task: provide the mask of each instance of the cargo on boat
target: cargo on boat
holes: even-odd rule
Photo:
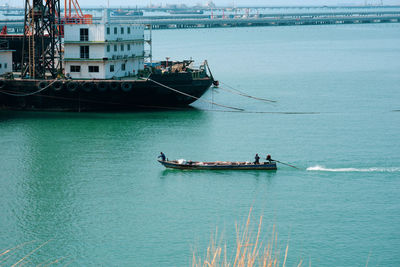
[[[167,168],[189,170],[277,170],[277,166],[275,161],[269,161],[258,164],[256,164],[249,162],[229,162],[224,161],[208,162],[191,161],[181,160],[174,160],[170,161],[168,160],[162,161],[164,160],[158,160],[161,164]]]
[[[0,53],[0,64],[3,56],[8,63],[12,58],[11,50],[21,50],[17,58],[22,63],[12,62],[13,70],[2,74],[0,68],[0,108],[7,109],[38,110],[71,111],[123,110],[132,110],[146,108],[166,108],[187,106],[198,99],[207,91],[214,81],[205,61],[202,65],[195,67],[193,60],[171,61],[167,58],[163,61],[153,62],[151,43],[151,26],[149,36],[145,37],[146,25],[134,24],[112,20],[109,11],[105,11],[101,21],[94,22],[90,15],[61,19],[56,8],[58,0],[49,0],[44,2],[35,0],[25,14],[26,28],[23,38],[4,37],[3,40],[14,40],[8,43],[16,47],[7,46],[7,53]],[[17,67],[21,72],[16,72]]]

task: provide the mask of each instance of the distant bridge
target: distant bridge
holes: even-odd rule
[[[396,23],[400,22],[400,11],[349,11],[342,12],[316,12],[294,13],[278,13],[244,15],[206,15],[160,16],[150,16],[134,17],[124,16],[112,17],[113,21],[124,23],[133,23],[150,25],[154,29],[168,29],[191,28],[233,27],[266,26],[299,25],[343,24],[366,23]],[[10,32],[19,33],[23,32],[23,19],[17,20],[0,20],[0,28],[6,24]],[[100,17],[94,20],[100,21]]]
[[[219,6],[214,8],[197,6],[193,7],[181,8],[172,6],[166,7],[134,7],[127,5],[129,6],[124,6],[116,7],[114,6],[109,8],[112,12],[121,9],[126,10],[124,11],[140,10],[148,12],[166,12],[174,10],[184,11],[189,9],[190,10],[195,10],[212,11],[210,10],[220,11],[224,10],[237,11],[249,9],[252,10],[291,10],[296,9],[304,10],[315,9],[328,10],[332,10],[367,9],[389,9],[400,8],[400,5],[348,5],[326,6],[248,6],[250,7],[242,6],[235,7],[229,6]],[[100,11],[104,10],[105,6],[98,6],[94,7],[86,6],[81,6],[83,11]],[[24,9],[19,7],[0,6],[0,11],[24,11]],[[65,9],[61,8],[62,12]]]
[[[151,25],[153,29],[187,28],[200,28],[223,27],[237,27],[260,26],[272,26],[295,25],[309,25],[332,24],[374,23],[395,23],[400,22],[400,12],[389,12],[385,15],[383,11],[379,13],[374,12],[342,13],[314,13],[278,14],[264,14],[256,16],[242,16],[238,17],[226,16],[215,16],[212,18],[187,18],[183,19],[169,18],[156,19],[150,18],[144,18],[136,20],[135,22],[145,24]]]

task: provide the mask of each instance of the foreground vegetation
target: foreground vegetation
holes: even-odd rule
[[[217,241],[218,237],[217,230],[214,238],[211,238],[211,243],[208,248],[204,257],[197,256],[195,252],[193,254],[192,267],[253,267],[268,267],[285,266],[288,254],[289,245],[287,242],[283,259],[282,265],[280,265],[280,260],[282,257],[280,253],[281,251],[278,247],[278,240],[276,231],[274,226],[271,238],[266,242],[261,238],[262,222],[262,216],[260,217],[257,232],[255,235],[251,230],[250,224],[251,218],[251,208],[246,223],[242,229],[240,229],[237,223],[235,224],[236,230],[236,240],[235,251],[228,261],[227,244],[221,245],[222,241]],[[297,266],[302,266],[302,261],[300,261]]]

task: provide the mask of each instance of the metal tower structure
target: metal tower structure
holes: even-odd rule
[[[59,33],[61,28],[60,7],[60,0],[25,0],[24,36],[22,58],[22,70],[21,75],[25,78],[44,79],[48,77],[56,78],[58,73],[62,72],[61,47],[61,36]]]

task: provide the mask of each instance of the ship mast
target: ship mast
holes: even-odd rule
[[[61,27],[60,10],[60,0],[25,0],[24,35],[22,57],[22,61],[21,65],[22,69],[21,76],[24,78],[45,79],[47,74],[52,78],[56,78],[58,73],[60,73],[62,69],[61,50],[61,38],[60,31]]]

